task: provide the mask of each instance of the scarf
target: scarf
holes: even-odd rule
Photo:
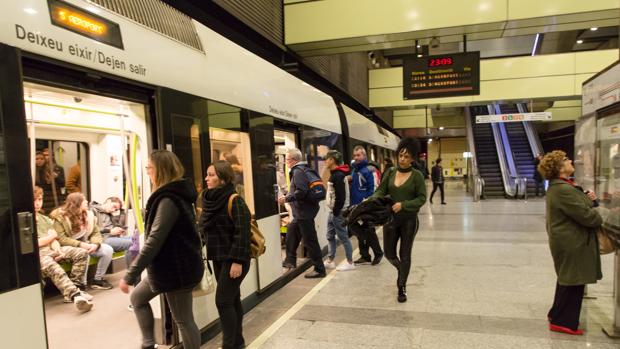
[[[203,212],[205,225],[211,226],[216,224],[216,216],[222,213],[222,209],[226,213],[229,198],[235,191],[234,185],[231,182],[222,186],[212,189],[207,189],[203,195]]]

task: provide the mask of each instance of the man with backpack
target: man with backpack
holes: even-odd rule
[[[290,203],[293,213],[293,220],[288,226],[286,238],[286,257],[282,267],[291,268],[296,267],[296,251],[303,236],[304,245],[314,266],[314,271],[305,274],[305,278],[320,278],[325,277],[326,273],[318,240],[314,220],[319,210],[319,201],[325,198],[325,189],[318,174],[302,160],[302,154],[299,149],[293,148],[287,150],[285,157],[286,166],[290,169],[290,188],[288,196],[278,198],[280,204],[286,202]]]
[[[353,153],[354,160],[351,178],[351,198],[350,202],[352,206],[360,203],[365,199],[371,196],[376,188],[375,183],[376,176],[374,167],[369,166],[366,151],[363,146],[359,145],[354,148]],[[356,234],[359,242],[359,249],[361,257],[354,262],[356,264],[362,264],[371,263],[375,265],[379,264],[383,256],[383,253],[374,227],[363,225]],[[371,259],[369,251],[371,247],[375,258]]]

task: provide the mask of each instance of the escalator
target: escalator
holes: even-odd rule
[[[503,198],[506,194],[499,160],[492,125],[488,123],[477,124],[475,121],[476,115],[488,115],[489,111],[487,106],[474,106],[470,107],[471,121],[475,151],[476,160],[479,175],[484,179],[484,183],[483,195],[488,198],[497,197]]]
[[[506,133],[516,168],[518,177],[527,178],[527,189],[528,195],[535,195],[535,186],[534,175],[536,170],[534,162],[534,157],[528,136],[525,129],[525,122],[508,122],[504,124]],[[506,114],[521,113],[520,108],[515,104],[507,104],[503,105],[500,105],[499,108],[502,114]]]

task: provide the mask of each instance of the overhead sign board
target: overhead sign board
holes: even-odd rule
[[[119,25],[107,19],[84,10],[78,7],[60,0],[48,0],[48,5],[52,24],[92,39],[118,48],[123,50],[123,44]]]
[[[411,99],[434,98],[442,97],[472,95],[478,95],[480,92],[480,55],[478,51],[445,55],[439,55],[416,58],[405,59],[403,63],[403,96],[404,100]]]
[[[552,121],[552,112],[537,112],[535,113],[519,113],[507,114],[485,115],[476,115],[476,123],[488,123],[511,122],[538,121]]]

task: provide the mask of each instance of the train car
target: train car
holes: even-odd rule
[[[4,346],[26,348],[124,346],[140,340],[133,313],[126,310],[130,300],[117,289],[93,291],[95,308],[85,316],[79,316],[49,284],[42,290],[33,205],[33,184],[44,185],[44,209],[47,213],[62,204],[69,192],[81,191],[89,201],[101,202],[112,196],[123,200],[128,235],[144,233],[143,210],[151,188],[144,168],[151,150],[168,149],[177,153],[198,191],[202,191],[207,164],[222,158],[232,163],[236,173],[235,186],[251,208],[267,241],[267,253],[252,261],[251,270],[242,285],[242,299],[247,310],[301,272],[304,266],[303,251],[296,270],[282,269],[282,240],[289,220],[287,208],[277,204],[276,196],[287,190],[289,179],[283,156],[285,148],[300,147],[310,165],[324,174],[324,156],[330,149],[342,150],[360,142],[368,146],[371,159],[381,162],[382,157],[393,156],[398,137],[327,95],[159,1],[95,0],[31,0],[5,3],[0,14],[0,247],[0,306],[3,310],[0,325]],[[159,344],[177,345],[180,339],[167,314],[165,302],[160,297],[152,302]],[[213,294],[194,299],[194,313],[198,326],[207,332],[218,319]],[[119,252],[105,277],[116,287],[126,266]],[[316,221],[321,247],[326,247],[325,228],[327,212],[323,204]],[[45,163],[54,169],[54,180],[39,174]]]

